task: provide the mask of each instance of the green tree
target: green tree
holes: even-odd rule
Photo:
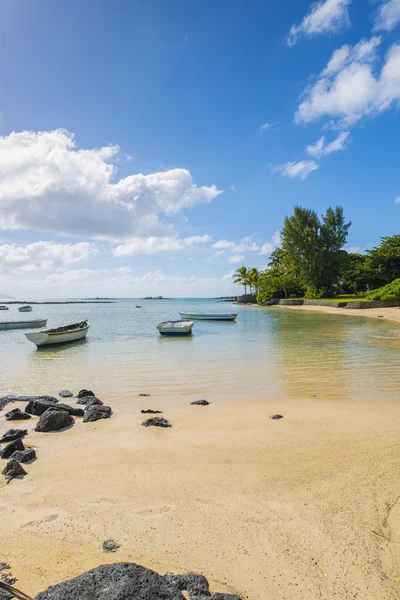
[[[250,293],[254,293],[257,294],[259,290],[260,284],[260,271],[256,268],[252,268],[248,270],[247,277],[246,279],[249,285],[250,289]]]
[[[247,294],[247,285],[249,285],[248,270],[245,266],[243,266],[237,269],[236,269],[233,275],[234,279],[234,283],[238,284],[239,285],[243,285],[245,289],[245,294]]]
[[[321,297],[333,294],[339,281],[341,268],[344,257],[343,247],[346,242],[349,228],[351,223],[345,221],[342,207],[338,206],[333,210],[330,206],[321,220],[315,211],[296,206],[293,215],[285,218],[284,226],[282,232],[282,252],[283,262],[289,272],[299,278],[306,289],[306,296],[311,297]]]
[[[370,273],[370,279],[369,283],[373,286],[380,286],[391,282],[395,279],[400,277],[400,235],[396,235],[383,237],[379,246],[367,251],[367,255],[368,261],[367,265]]]
[[[365,255],[357,253],[346,253],[341,266],[340,285],[344,292],[357,293],[366,291],[368,285],[371,281],[372,277],[368,257]]]

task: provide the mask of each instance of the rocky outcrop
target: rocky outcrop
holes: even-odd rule
[[[11,395],[8,395],[0,397],[0,411],[10,402],[30,402],[36,400],[50,400],[56,403],[58,400],[51,396],[25,396]]]
[[[75,416],[82,417],[84,416],[84,409],[83,409],[76,407],[72,407],[63,403],[60,403],[54,406],[50,406],[47,410],[64,410],[68,412],[71,416]]]
[[[49,407],[54,407],[58,402],[57,398],[47,397],[37,398],[32,400],[28,402],[27,406],[25,408],[25,412],[29,414],[37,416],[41,416]]]
[[[90,390],[83,389],[79,391],[77,396],[78,398],[82,398],[88,396],[95,396],[94,392]]]
[[[6,415],[5,414],[6,420],[27,420],[31,418],[31,417],[32,416],[25,412],[21,411],[21,409],[17,408],[10,410]]]
[[[0,439],[0,443],[9,442],[22,438],[26,436],[28,432],[27,430],[17,429],[9,429]]]
[[[1,450],[0,455],[1,459],[7,459],[12,456],[12,454],[16,451],[22,451],[26,448],[25,447],[23,443],[21,438],[18,439],[8,444],[5,448]]]
[[[89,395],[90,396],[85,396],[81,397],[77,400],[77,404],[84,405],[87,407],[93,405],[103,405],[103,402],[99,399],[97,397]]]
[[[102,406],[94,404],[88,407],[85,412],[83,420],[84,423],[98,421],[98,420],[110,418],[112,414],[112,410],[111,407],[102,405]]]
[[[240,304],[256,304],[257,300],[256,299],[256,295],[252,294],[244,294],[246,295],[238,296],[237,299],[237,303]]]
[[[35,431],[39,432],[43,432],[58,431],[64,429],[73,425],[74,421],[68,412],[64,410],[54,410],[54,408],[50,408],[43,413],[35,427]]]
[[[172,426],[169,422],[169,421],[164,418],[157,417],[153,417],[148,419],[142,423],[142,426],[147,427],[153,426],[158,427],[164,427],[162,428],[172,427]]]
[[[191,600],[241,600],[240,596],[218,593],[210,594],[208,582],[204,576],[192,574],[180,575],[167,574],[163,576],[142,566],[132,563],[117,563],[109,565],[102,565],[75,578],[54,586],[36,596],[34,600],[172,600],[186,600],[181,591],[187,591]]]
[[[202,400],[197,400],[193,402],[191,402],[191,405],[196,405],[207,406],[211,403],[204,399],[200,399]]]
[[[18,450],[14,452],[13,453],[10,457],[10,460],[14,460],[20,463],[29,463],[37,459],[36,453],[34,449],[26,449],[24,450]]]

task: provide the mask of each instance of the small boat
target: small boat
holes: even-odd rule
[[[179,312],[182,319],[200,320],[204,320],[233,321],[237,318],[237,313],[197,313]]]
[[[25,334],[28,340],[34,343],[38,346],[51,345],[76,341],[85,338],[90,326],[90,322],[86,320],[81,322],[66,326],[50,329],[36,333],[29,333]]]
[[[192,333],[192,329],[194,324],[192,321],[168,321],[158,324],[157,328],[162,335],[189,335]]]
[[[141,306],[140,305],[136,305],[135,308],[141,308]]]
[[[19,312],[28,312],[32,311],[32,307],[28,305],[23,306],[19,307]]]
[[[4,305],[0,305],[0,310],[9,310],[9,307],[8,307]]]
[[[47,325],[47,319],[35,319],[37,320],[14,321],[0,322],[0,330],[21,329],[25,329],[43,327]]]

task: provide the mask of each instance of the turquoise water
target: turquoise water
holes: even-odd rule
[[[178,397],[244,399],[270,395],[274,396],[344,398],[360,400],[399,399],[400,381],[398,354],[400,342],[400,327],[378,319],[296,311],[240,306],[208,300],[189,300],[176,299],[162,301],[140,300],[120,300],[107,304],[56,305],[34,305],[30,318],[48,317],[48,328],[87,318],[92,322],[87,341],[38,351],[21,330],[0,331],[1,364],[0,393],[54,393],[64,388],[75,391],[85,386],[113,401],[135,399],[140,391],[172,401]],[[195,322],[192,338],[173,338],[159,335],[156,326],[161,321],[179,318],[179,311],[201,311],[238,312],[238,322]],[[12,305],[3,320],[19,318],[18,308]]]

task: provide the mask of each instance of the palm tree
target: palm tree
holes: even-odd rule
[[[249,283],[248,276],[248,272],[247,267],[243,266],[237,269],[236,269],[233,275],[234,279],[234,283],[236,283],[239,285],[243,285],[245,289],[245,294],[247,294],[247,286]]]
[[[250,288],[250,293],[253,291],[257,294],[259,290],[260,282],[260,275],[261,275],[260,271],[256,268],[252,268],[248,270],[247,274],[247,278]]]

